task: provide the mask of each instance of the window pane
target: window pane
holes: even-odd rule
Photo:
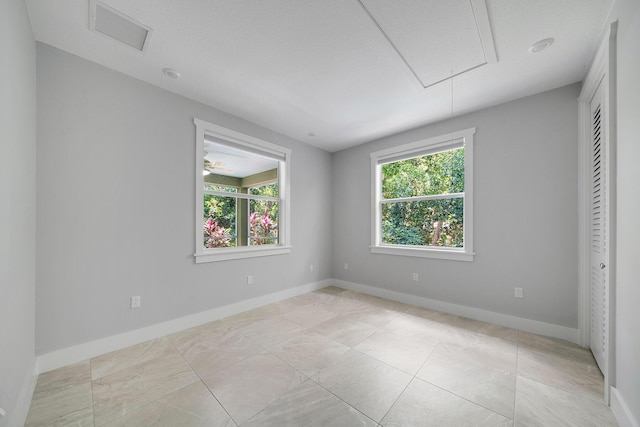
[[[250,200],[249,235],[249,245],[278,244],[278,202],[258,200]]]
[[[221,191],[228,192],[237,193],[237,188],[224,186],[219,185],[205,182],[204,185],[204,190],[207,191]]]
[[[278,184],[276,181],[275,183],[267,184],[261,186],[253,187],[249,188],[249,194],[253,195],[257,195],[273,197],[278,197]]]
[[[204,248],[229,247],[236,247],[236,199],[232,197],[226,197],[210,195],[204,195],[204,214],[203,223],[204,241]]]
[[[463,247],[463,218],[464,198],[451,198],[445,199],[411,202],[386,203],[382,205],[382,244],[390,244],[420,246],[453,247],[459,248]]]
[[[464,193],[464,148],[459,148],[434,154],[390,163],[382,164],[382,199],[388,199],[418,196],[457,193]]]

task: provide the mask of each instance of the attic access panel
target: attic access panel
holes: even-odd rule
[[[488,63],[493,63],[497,61],[485,0],[404,0],[400,1],[378,0],[358,0],[373,21],[383,33],[415,76],[425,88],[452,77]]]

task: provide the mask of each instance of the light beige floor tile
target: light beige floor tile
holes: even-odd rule
[[[236,425],[230,417],[201,381],[191,384],[122,417],[103,426],[108,427],[127,427],[160,426],[172,427],[177,426],[202,427],[235,427]]]
[[[445,329],[442,328],[437,324],[432,321],[419,317],[403,314],[395,318],[384,327],[384,330],[396,333],[410,335],[417,337],[420,337],[426,341],[435,345],[439,343],[445,333]]]
[[[243,334],[241,329],[230,329],[216,324],[215,328],[211,327],[206,329],[201,328],[195,331],[191,330],[186,334],[178,336],[173,336],[174,342],[187,362],[196,372],[201,377],[226,368],[231,365],[258,353],[265,351],[263,347]],[[252,327],[248,324],[247,328]]]
[[[480,329],[485,323],[476,320],[461,316],[445,313],[442,319],[450,326],[460,330],[469,331],[473,332]]]
[[[177,351],[173,354],[153,359],[144,364],[131,367],[100,378],[93,382],[94,415],[97,425],[105,423],[125,415],[130,412],[167,395],[198,380],[199,379]]]
[[[300,295],[277,303],[281,308],[285,312],[307,305],[312,305],[318,307],[324,307],[332,304],[338,299],[337,293],[325,292],[321,291],[318,291]]]
[[[241,313],[227,317],[221,320],[229,327],[235,329],[243,327],[257,321],[283,314],[283,309],[276,303],[265,306],[261,307]]]
[[[544,353],[571,360],[589,364],[595,363],[592,355],[590,351],[570,342],[548,337],[533,334],[520,331],[518,342],[519,347]]]
[[[91,359],[91,375],[92,379],[96,379],[136,365],[145,363],[156,358],[175,353],[175,349],[171,342],[168,338],[163,337],[119,350]]]
[[[392,310],[383,309],[371,306],[367,306],[360,310],[346,315],[350,317],[355,321],[368,324],[377,328],[383,328],[389,325],[392,321],[402,314]]]
[[[92,397],[89,361],[85,361],[39,375],[25,426],[42,426],[75,424],[84,426],[93,425]]]
[[[513,418],[513,414],[515,394],[515,370],[509,371],[495,368],[496,362],[492,360],[490,353],[478,352],[473,348],[450,345],[440,345],[434,351],[418,373],[417,377],[480,405],[509,418]]]
[[[304,329],[307,329],[332,318],[336,317],[336,313],[331,312],[319,307],[318,307],[311,304],[296,308],[283,315],[284,318],[299,325]]]
[[[346,291],[337,296],[330,295],[331,299],[331,304],[325,304],[324,308],[329,311],[339,314],[347,315],[348,314],[356,314],[363,311],[368,312],[372,310],[372,306],[360,300],[350,297],[352,291]]]
[[[273,355],[269,354],[258,354],[233,365],[224,370],[203,378],[204,382],[221,404],[233,418],[236,423],[241,424],[261,411],[274,401],[303,382],[306,377]]]
[[[80,362],[57,369],[41,374],[38,378],[33,398],[38,399],[47,395],[56,394],[74,386],[86,384],[91,382],[90,363],[87,359],[86,361]]]
[[[321,323],[312,328],[310,331],[319,333],[328,337],[348,347],[354,347],[374,333],[378,328],[372,325],[355,320],[354,316],[338,315],[337,316]]]
[[[477,328],[472,331],[478,334],[503,340],[514,343],[518,342],[519,330],[484,322],[478,322]]]
[[[407,315],[410,315],[423,318],[429,320],[440,323],[444,323],[446,318],[445,313],[435,310],[423,307],[415,306],[411,306],[406,312]]]
[[[618,426],[608,406],[603,403],[599,403],[589,398],[580,396],[522,377],[518,375],[515,414],[516,426],[529,427],[537,426],[542,427],[553,426],[564,427],[597,427]]]
[[[328,338],[320,334],[309,332],[287,340],[281,341],[277,343],[269,349],[272,353],[307,376],[311,376],[319,370],[325,368],[334,362],[338,357],[347,352],[350,348]]]
[[[217,320],[212,322],[175,333],[168,336],[169,339],[180,352],[183,353],[192,347],[196,346],[201,342],[214,342],[227,335],[232,334],[237,330],[237,328],[233,328],[223,320]]]
[[[450,331],[449,334],[443,336],[440,346],[448,348],[450,352],[455,352],[461,359],[463,358],[472,363],[480,363],[493,368],[515,373],[518,353],[516,344],[506,341],[481,335],[467,331],[460,331],[454,332]]]
[[[237,331],[244,336],[266,348],[268,348],[278,342],[287,339],[292,338],[300,334],[303,330],[302,326],[282,316],[278,316],[262,320],[246,326]]]
[[[93,411],[90,406],[68,412],[65,408],[65,413],[61,414],[62,411],[57,410],[53,405],[46,408],[40,407],[38,411],[29,413],[27,420],[24,427],[61,427],[65,426],[86,427],[94,427]]]
[[[357,351],[351,350],[338,359],[333,365],[318,372],[316,378],[319,384],[330,391],[350,405],[374,420],[379,422],[411,380],[411,376],[378,360]]]
[[[312,381],[307,380],[281,397],[246,423],[242,424],[243,427],[287,426],[324,427],[332,426],[339,427],[355,426],[376,427],[376,423],[355,409],[345,403]]]
[[[355,292],[348,291],[340,295],[344,296],[362,301],[369,305],[377,308],[390,310],[395,312],[402,313],[406,312],[414,306],[400,302],[382,298],[371,295]]]
[[[395,331],[379,330],[354,348],[359,351],[406,372],[413,376],[418,370],[437,345],[437,341],[432,339],[425,338],[424,335],[408,331],[406,333]]]
[[[589,397],[599,402],[603,401],[604,377],[595,363],[587,364],[548,354],[521,348],[518,352],[518,374],[541,383],[553,386],[582,396]]]
[[[414,379],[381,422],[381,426],[389,427],[402,426],[467,427],[503,427],[512,426],[512,420],[466,400],[460,397],[418,379]]]
[[[339,295],[346,291],[345,289],[339,287],[333,286],[329,286],[314,292],[312,292],[318,294],[325,293],[333,295]]]

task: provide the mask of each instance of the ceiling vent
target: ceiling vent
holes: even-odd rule
[[[143,25],[122,13],[96,0],[90,0],[90,29],[107,36],[139,51],[144,52],[147,47],[152,31],[149,27]]]

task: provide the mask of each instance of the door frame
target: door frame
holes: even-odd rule
[[[615,316],[616,238],[616,47],[617,21],[607,26],[593,61],[587,73],[579,98],[579,213],[578,218],[579,236],[579,323],[580,345],[589,349],[590,344],[591,296],[590,270],[591,200],[591,123],[590,104],[600,84],[603,85],[604,95],[605,130],[609,147],[609,229],[609,292],[607,316],[608,340],[606,344],[607,362],[604,371],[604,401],[610,404],[610,388],[615,386]]]

